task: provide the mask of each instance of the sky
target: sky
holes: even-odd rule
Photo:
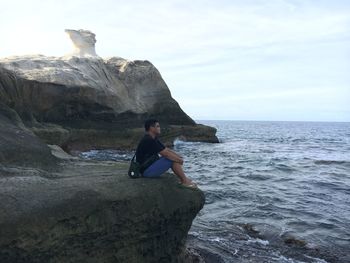
[[[196,120],[261,120],[284,121],[350,121],[350,1],[322,0],[210,0],[173,0],[153,1],[84,0],[38,1],[0,0],[0,57],[30,54],[41,54],[51,56],[62,56],[72,51],[72,44],[63,29],[88,29],[96,34],[96,53],[102,57],[117,56],[132,60],[149,60],[157,67],[168,86],[173,97],[187,114]]]

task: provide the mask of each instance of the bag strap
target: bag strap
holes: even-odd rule
[[[131,160],[134,161],[134,160],[136,156],[136,151],[135,153]]]

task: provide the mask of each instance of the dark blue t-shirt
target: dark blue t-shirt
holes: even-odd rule
[[[165,149],[165,146],[161,143],[157,137],[153,138],[147,133],[146,133],[139,143],[136,150],[136,158],[137,162],[141,163],[141,164],[148,158],[153,155],[157,154],[164,149]]]

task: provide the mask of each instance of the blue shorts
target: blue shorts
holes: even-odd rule
[[[164,157],[162,157],[159,159],[150,166],[143,172],[143,176],[146,177],[160,177],[161,174],[165,173],[168,169],[172,167],[173,161]]]

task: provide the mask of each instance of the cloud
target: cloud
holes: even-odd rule
[[[119,56],[131,59],[146,59],[151,61],[160,71],[175,98],[189,115],[195,118],[243,118],[269,119],[273,118],[294,119],[302,115],[309,119],[318,119],[323,105],[334,104],[329,97],[329,104],[321,91],[332,89],[334,94],[340,94],[332,100],[339,100],[338,109],[335,105],[327,116],[327,120],[339,119],[340,112],[349,112],[350,108],[340,98],[349,98],[350,80],[348,75],[350,51],[350,6],[347,1],[318,1],[316,6],[315,1],[281,0],[260,1],[256,0],[241,1],[233,0],[208,1],[204,0],[182,1],[97,1],[93,0],[81,1],[19,1],[14,0],[4,2],[0,11],[0,33],[3,38],[0,48],[0,56],[30,53],[39,53],[58,56],[70,52],[70,44],[63,31],[66,28],[88,28],[97,34],[96,51],[101,56]],[[305,110],[304,114],[293,114],[297,111],[292,107],[286,109],[285,105],[293,104],[294,99],[289,96],[296,90],[304,90],[299,99],[298,108]],[[269,98],[258,105],[255,98],[258,94]],[[231,103],[231,115],[224,109]],[[249,109],[249,115],[237,108]],[[225,94],[225,106],[221,95]],[[350,116],[343,119],[350,122]],[[324,111],[330,110],[324,105]],[[215,112],[208,107],[215,107]]]

